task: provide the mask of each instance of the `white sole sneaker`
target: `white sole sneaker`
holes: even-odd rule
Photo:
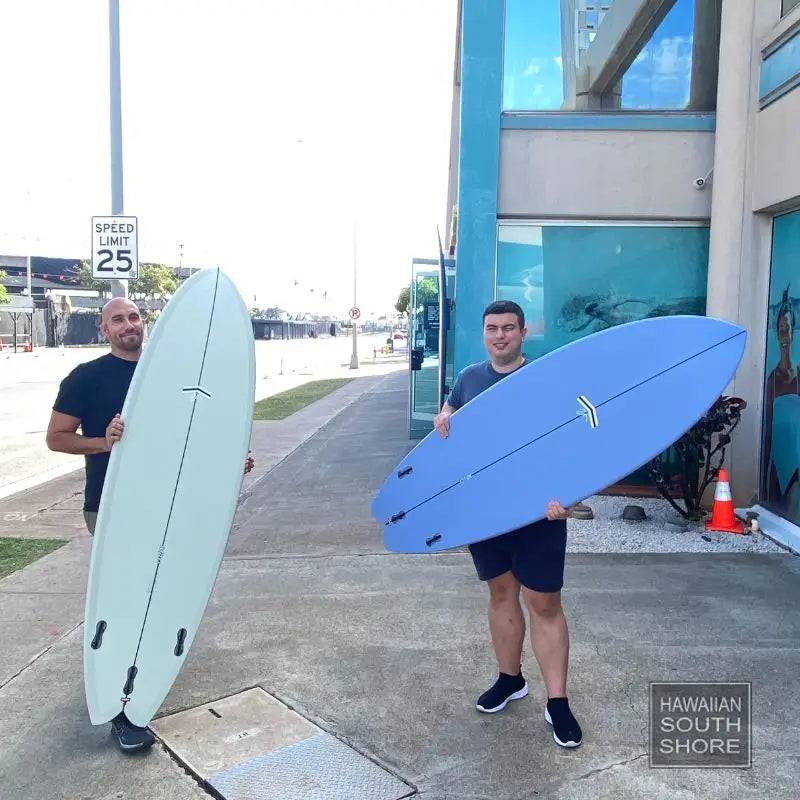
[[[556,735],[555,731],[553,731],[553,736],[554,740],[559,746],[567,748],[573,748],[577,747],[581,745],[581,741],[577,742],[570,740],[566,742],[562,742]],[[545,708],[544,716],[546,721],[552,726],[553,725],[551,717],[547,708]]]
[[[486,708],[476,703],[476,709],[483,713],[496,713],[503,710],[510,701],[524,698],[528,693],[528,686],[527,683],[518,691],[508,696],[504,702],[498,706],[493,708]]]

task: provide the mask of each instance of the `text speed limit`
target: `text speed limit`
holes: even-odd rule
[[[101,280],[105,279],[136,280],[138,276],[138,225],[136,217],[126,216],[92,217],[92,278]]]

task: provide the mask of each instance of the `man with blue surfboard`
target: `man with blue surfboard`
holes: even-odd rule
[[[530,616],[532,645],[548,694],[544,717],[553,727],[554,741],[564,747],[578,747],[582,740],[582,731],[570,708],[566,693],[569,647],[568,628],[561,601],[566,543],[566,520],[571,513],[556,500],[551,500],[545,519],[493,538],[471,544],[470,550],[478,576],[489,588],[489,626],[500,674],[493,685],[477,699],[476,708],[483,713],[498,713],[512,700],[520,699],[528,695],[528,686],[521,670],[522,650],[525,637],[525,621],[520,600],[521,593]],[[527,364],[522,348],[526,333],[524,313],[519,305],[510,301],[497,301],[487,307],[483,315],[483,334],[489,360],[467,367],[458,375],[448,399],[434,421],[435,428],[445,439],[450,433],[451,416],[460,408],[491,386]]]
[[[88,531],[93,535],[112,447],[124,436],[124,422],[120,415],[137,365],[143,352],[144,324],[137,305],[129,299],[115,297],[102,309],[101,330],[111,346],[111,353],[78,366],[63,380],[51,415],[46,441],[50,450],[85,456],[86,464],[85,500],[83,510]],[[112,721],[112,732],[120,748],[127,752],[148,749],[155,741],[148,728],[135,725],[121,711]],[[255,464],[249,453],[243,470],[248,473]]]

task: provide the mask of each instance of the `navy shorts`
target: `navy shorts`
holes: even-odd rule
[[[469,548],[480,580],[487,581],[510,571],[522,585],[532,590],[542,592],[554,592],[562,589],[566,548],[567,526],[565,520],[552,521],[544,519],[494,538],[472,544]]]

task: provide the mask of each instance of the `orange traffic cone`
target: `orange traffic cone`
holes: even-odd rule
[[[735,517],[728,473],[726,469],[720,468],[715,493],[712,515],[712,519],[706,523],[706,530],[741,534],[745,531],[743,523]]]

